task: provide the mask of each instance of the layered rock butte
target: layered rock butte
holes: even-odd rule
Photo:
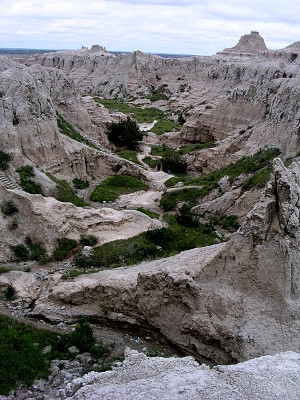
[[[176,112],[183,111],[186,119],[181,131],[165,134],[154,140],[176,147],[181,144],[217,141],[217,147],[196,151],[186,156],[189,173],[194,176],[228,164],[261,149],[276,147],[282,152],[273,162],[273,173],[263,190],[256,188],[244,193],[229,185],[222,197],[207,196],[194,210],[235,211],[242,225],[228,242],[191,250],[169,258],[147,262],[131,267],[103,271],[90,275],[84,275],[69,282],[49,280],[37,288],[30,285],[23,272],[2,274],[0,278],[2,290],[11,282],[25,305],[31,305],[28,314],[53,321],[75,321],[80,315],[87,315],[98,321],[130,325],[160,333],[171,343],[199,359],[222,363],[238,362],[281,351],[300,351],[300,257],[299,253],[300,165],[298,160],[300,125],[300,47],[298,42],[277,51],[268,50],[258,31],[241,37],[238,45],[210,57],[165,58],[136,51],[132,54],[112,55],[101,46],[75,51],[57,52],[33,56],[22,65],[0,57],[0,107],[1,149],[13,157],[6,175],[12,182],[17,182],[16,167],[27,164],[33,165],[40,182],[51,196],[51,182],[44,171],[70,181],[76,176],[99,181],[114,174],[114,167],[122,162],[122,171],[141,177],[145,182],[153,183],[153,173],[115,155],[107,139],[104,125],[121,117],[96,105],[91,96],[129,100],[144,98],[154,89],[165,87],[169,99],[156,102],[154,106]],[[16,231],[9,230],[7,218],[0,214],[0,262],[12,260],[10,245],[30,234],[51,251],[58,235],[79,239],[81,233],[94,233],[102,242],[133,236],[153,226],[153,220],[137,211],[120,211],[109,208],[78,208],[68,203],[61,203],[51,197],[29,194],[17,189],[9,189],[0,183],[1,199],[14,201],[21,211],[21,223]],[[60,134],[57,123],[57,112],[99,147],[94,149]],[[295,156],[294,162],[287,168],[282,161]],[[99,304],[106,308],[105,314]]]

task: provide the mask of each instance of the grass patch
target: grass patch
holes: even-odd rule
[[[159,162],[160,164],[160,160],[153,159],[152,157],[148,156],[147,156],[143,158],[143,162],[144,162],[148,165],[149,165],[150,168],[156,168],[158,164]]]
[[[22,382],[26,385],[31,385],[36,378],[45,378],[48,374],[48,369],[50,365],[49,361],[46,356],[42,352],[43,348],[50,344],[51,340],[55,335],[49,332],[38,330],[26,324],[19,323],[8,317],[0,316],[0,394],[4,395],[8,395],[9,391],[16,388],[18,384]]]
[[[179,147],[179,150],[178,150],[181,155],[187,154],[195,151],[199,151],[207,148],[211,148],[216,146],[216,144],[214,141],[211,141],[200,144],[187,144]]]
[[[157,135],[161,135],[167,132],[171,132],[174,130],[179,132],[182,126],[182,125],[171,120],[164,118],[159,118],[157,121],[157,122],[151,130],[151,132],[155,133]]]
[[[64,119],[61,115],[57,113],[57,124],[61,134],[63,134],[78,142],[83,143],[94,149],[98,150],[102,150],[100,148],[90,141],[82,136],[79,132],[75,130],[71,124]]]
[[[174,121],[167,118],[169,114],[165,112],[154,107],[149,107],[141,108],[134,105],[130,105],[122,101],[114,99],[100,99],[96,97],[93,99],[98,103],[100,103],[106,107],[110,112],[117,111],[121,112],[132,117],[139,123],[151,123],[155,120],[158,121],[151,131],[159,135],[160,135],[166,132],[172,132],[174,129],[178,131],[182,128],[182,124],[174,122]]]
[[[185,177],[173,177],[169,179],[165,182],[165,186],[168,188],[174,187],[177,183],[182,182],[185,180]]]
[[[63,274],[61,278],[63,280],[71,280],[79,276],[87,273],[86,270],[84,270],[72,269],[72,270],[68,272]]]
[[[5,273],[10,271],[11,270],[5,267],[2,267],[1,265],[0,270],[0,274]]]
[[[129,115],[133,118],[139,123],[152,123],[154,119],[162,118],[166,115],[164,112],[154,107],[145,108],[141,108],[134,105],[130,105],[122,101],[114,99],[102,99],[95,97],[95,102],[100,103],[111,112],[116,111],[121,112],[127,115]]]
[[[119,156],[128,160],[136,164],[141,165],[142,165],[137,158],[137,155],[135,151],[133,150],[123,150],[118,153]]]
[[[127,175],[116,175],[104,180],[98,185],[90,195],[90,200],[99,202],[110,201],[115,201],[120,195],[134,192],[140,190],[147,190],[148,186],[135,177]]]
[[[145,209],[143,207],[139,207],[138,209],[137,207],[137,211],[139,211],[145,214],[151,218],[155,219],[159,219],[160,215],[157,213],[156,212]]]
[[[55,177],[51,174],[47,172],[46,173],[46,174],[52,181],[56,183],[56,189],[54,190],[53,197],[59,201],[64,202],[69,202],[73,204],[78,207],[82,207],[87,205],[84,201],[83,199],[79,198],[76,194],[75,190],[64,180],[61,180]]]

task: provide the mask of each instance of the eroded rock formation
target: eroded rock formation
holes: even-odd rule
[[[300,335],[298,311],[300,280],[299,267],[299,215],[300,168],[298,163],[294,163],[288,170],[279,158],[274,163],[274,175],[256,206],[248,215],[248,221],[228,242],[208,247],[187,251],[166,259],[153,261],[132,267],[104,271],[88,276],[83,276],[71,282],[61,282],[50,286],[35,302],[35,306],[31,313],[55,321],[76,319],[80,315],[89,315],[94,319],[116,321],[158,331],[171,342],[190,353],[220,363],[245,360],[259,356],[287,350],[299,351]],[[105,314],[99,305],[105,308]],[[61,304],[66,307],[61,311]]]

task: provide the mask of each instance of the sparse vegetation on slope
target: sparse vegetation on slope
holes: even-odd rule
[[[54,190],[53,197],[62,202],[69,202],[73,204],[78,207],[82,207],[86,205],[85,201],[77,196],[74,189],[64,180],[61,180],[55,177],[51,174],[47,172],[46,173],[46,174],[52,181],[56,183],[56,189]]]
[[[122,194],[134,192],[140,190],[147,190],[148,186],[142,182],[137,178],[127,175],[116,175],[106,179],[98,185],[90,195],[90,200],[99,202],[110,201],[114,201]]]
[[[59,114],[57,112],[57,121],[58,127],[61,133],[65,135],[78,142],[83,143],[94,149],[100,150],[101,149],[89,140],[82,136],[79,132],[74,129],[74,127]]]
[[[218,187],[219,180],[226,175],[229,176],[230,181],[233,182],[236,178],[242,174],[256,174],[244,183],[246,189],[257,183],[265,181],[267,178],[268,174],[265,169],[274,158],[280,154],[279,149],[273,149],[262,150],[249,157],[244,157],[236,162],[219,169],[216,169],[209,173],[206,173],[197,178],[189,180],[185,179],[183,184],[186,186],[199,186],[199,188],[184,188],[168,192],[163,195],[160,204],[166,212],[176,208],[177,204],[181,202],[188,202],[192,205],[195,205],[198,198],[207,194],[212,190]],[[169,188],[171,184],[174,184],[178,181],[173,179],[172,181],[165,183]]]
[[[101,267],[110,268],[128,265],[136,264],[142,261],[171,256],[185,250],[214,244],[216,239],[213,224],[202,224],[200,223],[196,226],[184,226],[178,223],[174,215],[165,215],[165,220],[169,223],[169,228],[157,228],[125,240],[119,240],[107,243],[101,246],[94,248],[93,255],[88,258],[79,253],[76,261],[79,268],[95,267]]]
[[[35,176],[34,175],[33,167],[29,165],[28,165],[21,167],[16,170],[19,173],[20,177],[20,184],[23,190],[31,194],[43,194],[43,192],[40,184],[35,182],[30,178]]]
[[[73,356],[68,349],[73,345],[81,352],[90,352],[95,360],[99,361],[105,355],[110,354],[112,346],[103,344],[102,342],[97,343],[93,333],[92,328],[86,318],[80,319],[74,330],[70,333],[57,335],[56,333],[44,330],[38,329],[28,324],[18,322],[8,317],[0,316],[0,395],[8,395],[12,389],[16,389],[19,384],[31,385],[35,379],[46,378],[49,372],[50,361],[54,359],[69,359]],[[45,352],[42,350],[49,346],[50,352]]]

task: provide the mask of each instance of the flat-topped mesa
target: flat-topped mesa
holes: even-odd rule
[[[243,35],[235,46],[231,48],[226,48],[220,53],[218,54],[229,54],[233,53],[240,54],[255,54],[266,51],[268,49],[265,44],[264,39],[258,34],[260,33],[256,31],[252,31],[250,32],[252,33]]]

